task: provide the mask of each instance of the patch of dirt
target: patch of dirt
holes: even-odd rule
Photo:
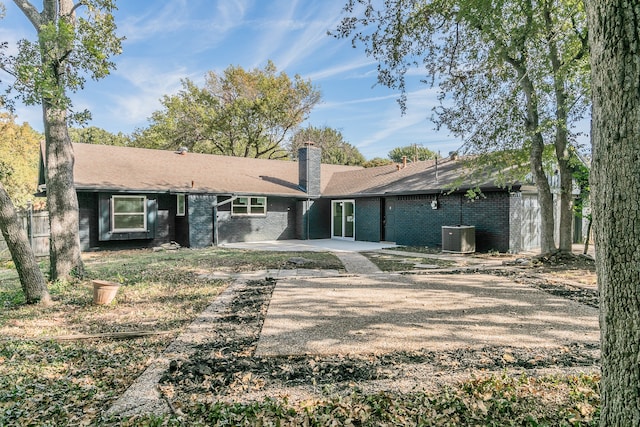
[[[590,255],[579,255],[571,253],[557,251],[549,254],[537,255],[532,258],[532,262],[535,264],[539,264],[547,266],[556,267],[571,268],[575,269],[580,268],[595,268],[595,261]]]
[[[180,399],[195,399],[199,401],[242,401],[261,400],[266,397],[285,396],[292,400],[319,397],[327,387],[336,392],[347,391],[353,388],[396,391],[436,386],[478,373],[513,371],[525,371],[530,374],[546,372],[559,373],[578,370],[599,371],[599,350],[596,344],[573,344],[558,348],[525,348],[501,347],[467,348],[444,351],[421,351],[362,355],[332,355],[328,356],[306,355],[283,357],[253,357],[275,283],[273,279],[247,282],[246,287],[235,295],[219,325],[217,336],[209,342],[198,347],[194,355],[187,360],[174,360],[160,382],[162,391],[167,399],[173,399],[173,406],[181,407]],[[548,283],[544,279],[513,270],[496,270],[495,274],[503,274],[561,297],[592,305],[592,294],[583,289]]]

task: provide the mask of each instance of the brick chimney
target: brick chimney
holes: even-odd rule
[[[321,191],[321,150],[319,147],[315,147],[313,142],[308,141],[298,150],[299,174],[299,188],[310,196],[319,196]]]

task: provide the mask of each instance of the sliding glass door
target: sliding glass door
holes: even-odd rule
[[[355,236],[355,204],[354,200],[341,200],[332,202],[332,238],[337,238],[341,239],[354,240]]]

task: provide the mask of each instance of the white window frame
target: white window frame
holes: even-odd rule
[[[177,203],[176,207],[177,211],[176,215],[179,216],[185,216],[186,214],[186,195],[184,194],[177,194]]]
[[[233,216],[266,216],[267,212],[267,196],[241,196],[232,201],[231,212]],[[252,203],[253,199],[262,199],[264,203]],[[242,208],[246,208],[246,212],[241,212]],[[242,203],[244,199],[248,202]]]
[[[111,226],[112,232],[136,232],[147,231],[147,196],[131,195],[113,195],[111,201]],[[143,212],[138,213],[130,212],[116,212],[115,209],[116,203],[116,199],[141,199],[143,203]],[[116,228],[116,222],[115,220],[117,216],[126,216],[126,215],[130,216],[131,215],[143,215],[143,228]]]

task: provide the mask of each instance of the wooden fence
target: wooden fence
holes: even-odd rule
[[[34,212],[28,211],[18,212],[18,218],[26,232],[32,247],[36,256],[49,256],[49,237],[50,233],[49,224],[49,216],[47,211],[38,211]],[[0,254],[4,255],[6,251],[8,257],[8,248],[1,233],[0,234]]]

